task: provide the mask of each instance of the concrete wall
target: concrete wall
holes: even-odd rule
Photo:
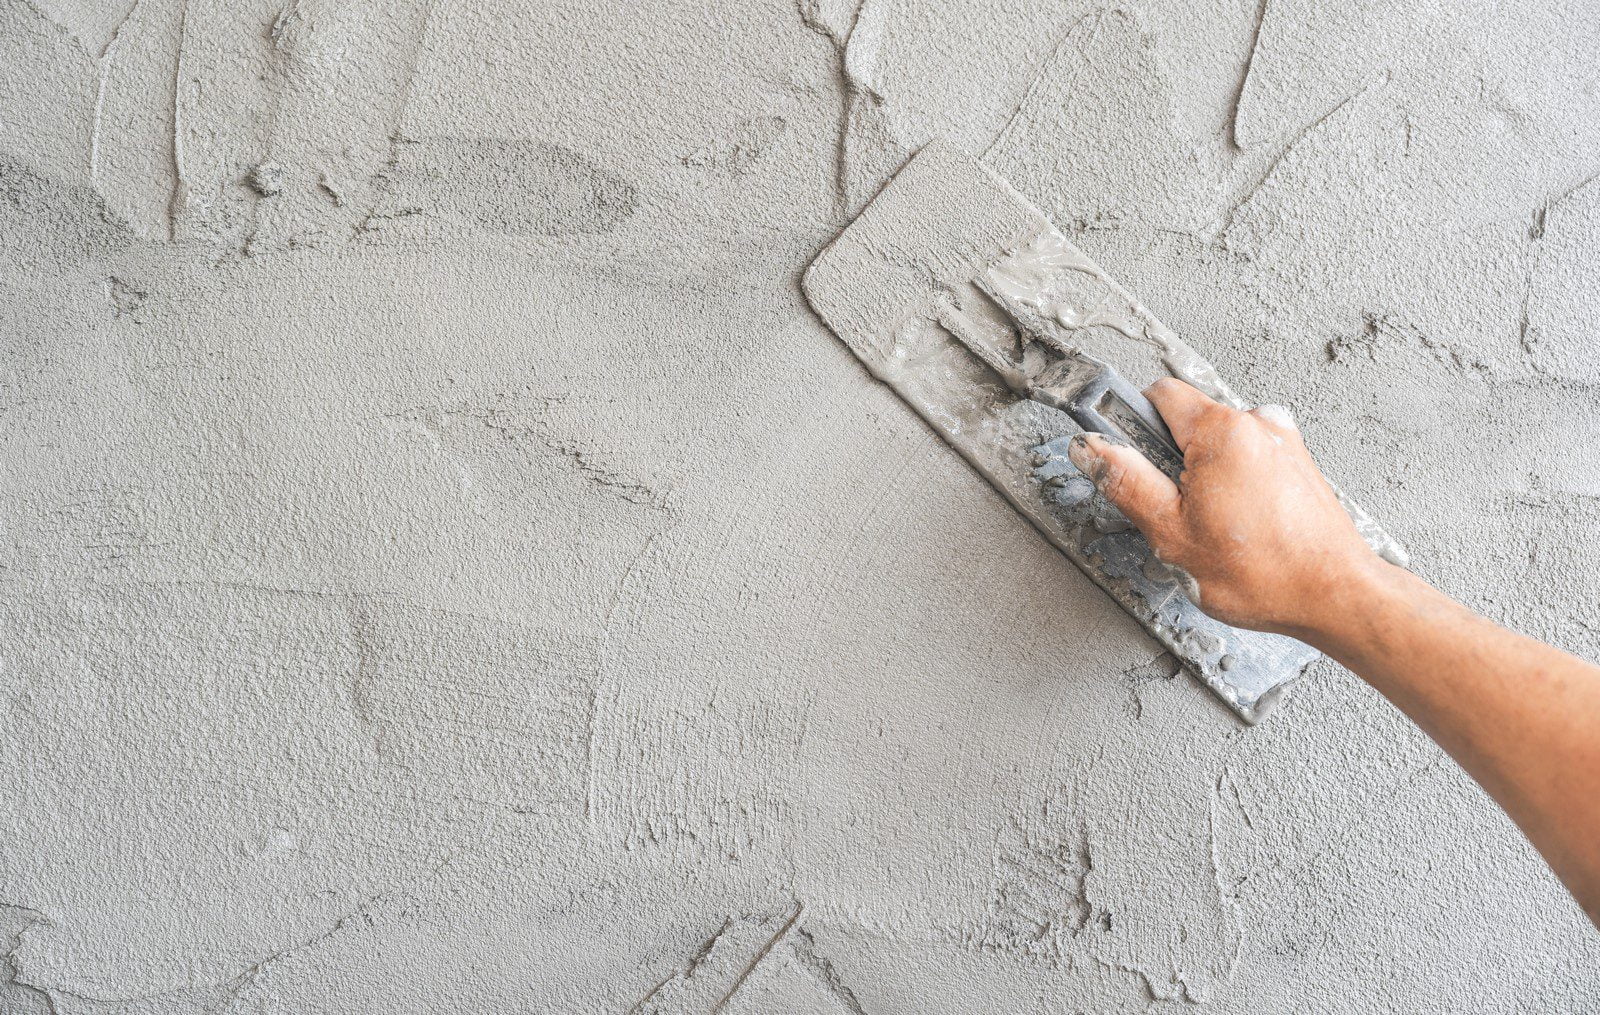
[[[1514,828],[1436,748],[1354,678],[1325,662],[1262,727],[1242,729],[866,372],[802,303],[798,273],[907,156],[934,135],[979,151],[1249,396],[1292,404],[1323,464],[1409,546],[1420,572],[1488,614],[1589,657],[1600,656],[1599,346],[1600,36],[1588,6],[1156,0],[1123,10],[1031,0],[779,3],[289,0],[0,0],[0,764],[0,1012],[81,1015],[711,1011],[761,1013],[1582,1011],[1600,991],[1600,940]]]

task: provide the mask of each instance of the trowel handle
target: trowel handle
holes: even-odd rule
[[[1183,470],[1183,455],[1157,410],[1146,398],[1110,366],[1099,363],[1100,370],[1072,396],[1066,407],[1068,414],[1087,431],[1121,437],[1134,446],[1165,474],[1176,482]]]

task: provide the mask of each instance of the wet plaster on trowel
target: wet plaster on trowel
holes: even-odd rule
[[[1319,667],[1271,719],[1249,731],[1167,666],[1142,631],[1035,534],[811,315],[797,288],[801,270],[914,149],[939,136],[979,153],[1243,393],[1288,404],[1331,471],[1404,541],[1422,572],[1495,615],[1584,653],[1597,653],[1593,378],[1583,322],[1595,319],[1594,25],[1554,2],[1476,15],[1287,3],[1217,0],[1098,10],[1082,4],[525,4],[0,0],[0,585],[0,758],[10,774],[0,812],[0,1012],[106,1015],[663,1010],[870,1012],[1284,1010],[1316,996],[1329,1011],[1587,1010],[1600,986],[1594,935],[1508,822],[1395,712],[1333,667]]]

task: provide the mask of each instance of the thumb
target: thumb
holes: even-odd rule
[[[1082,433],[1073,437],[1068,446],[1068,456],[1072,463],[1092,481],[1103,495],[1146,535],[1167,528],[1178,508],[1181,496],[1177,485],[1130,444],[1113,443],[1098,433]]]

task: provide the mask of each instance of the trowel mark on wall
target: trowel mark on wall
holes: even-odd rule
[[[996,843],[994,883],[983,917],[961,928],[962,946],[981,952],[997,952],[1063,962],[1073,950],[1073,940],[1093,923],[1109,930],[1111,913],[1098,910],[1089,900],[1087,880],[1094,868],[1087,833],[1076,820],[1050,822],[1050,829],[1036,827],[1037,823],[1015,818]]]
[[[99,169],[99,154],[101,130],[109,73],[123,28],[138,10],[142,0],[134,0],[127,4],[99,47],[96,59],[96,92],[91,127],[89,172],[91,186],[97,181]]]
[[[57,270],[81,264],[85,260],[107,256],[127,247],[131,239],[127,226],[110,213],[102,199],[89,187],[66,184],[40,175],[0,154],[0,253]]]
[[[185,56],[188,38],[189,0],[181,0],[177,33],[177,52],[173,73],[171,93],[171,148],[172,170],[171,191],[167,210],[168,214],[169,240],[177,241],[179,233],[179,221],[190,205],[190,185],[186,173],[184,95],[186,61]],[[196,97],[198,97],[198,82],[195,81]]]
[[[1593,174],[1538,206],[1532,214],[1528,231],[1529,255],[1519,324],[1519,342],[1539,372],[1568,379],[1590,382],[1600,379],[1600,356],[1592,339],[1593,301],[1570,295],[1584,290],[1580,282],[1589,277],[1593,255],[1600,245],[1600,174]]]
[[[122,277],[113,275],[107,278],[106,283],[107,298],[111,304],[114,318],[119,318],[135,313],[150,295],[148,290],[140,288]]]
[[[1085,15],[1070,24],[1037,70],[1006,123],[982,155],[983,163],[1045,210],[1057,224],[1160,222],[1169,226],[1194,227],[1198,173],[1193,139],[1175,111],[1173,82],[1156,43],[1133,12],[1113,8]],[[1136,168],[1122,161],[1122,152],[1140,151]]]
[[[1157,681],[1169,681],[1175,679],[1182,671],[1181,663],[1172,653],[1164,652],[1151,661],[1129,669],[1122,673],[1122,679],[1128,691],[1126,710],[1130,718],[1139,719],[1143,717],[1143,690],[1147,685]]]
[[[836,209],[842,218],[854,215],[912,153],[896,137],[890,119],[882,108],[885,99],[876,85],[879,52],[887,25],[888,0],[798,0],[798,12],[805,25],[832,42],[837,54],[842,95],[841,121],[835,156]]]
[[[357,719],[370,729],[379,756],[387,761],[444,776],[446,785],[467,785],[518,812],[580,813],[586,793],[586,745],[589,704],[598,668],[598,644],[589,639],[546,631],[511,620],[387,603],[371,597],[351,597],[346,608],[356,657],[350,695]]]
[[[392,211],[407,211],[437,221],[471,226],[495,233],[555,237],[604,234],[614,230],[635,213],[639,198],[634,184],[567,148],[541,142],[492,138],[438,138],[408,141],[398,148],[394,164],[373,182],[383,196],[374,214],[357,232],[371,232]]]
[[[141,557],[161,546],[151,535],[150,510],[146,503],[149,491],[136,487],[79,487],[65,492],[62,499],[40,512],[37,537],[40,547],[51,547],[52,566],[65,571],[84,569],[97,580],[104,580],[126,570]]]
[[[1279,149],[1233,202],[1215,227],[1214,238],[1224,249],[1251,259],[1273,223],[1260,221],[1264,216],[1257,214],[1252,217],[1252,203],[1269,188],[1280,168],[1291,168],[1302,144],[1314,147],[1324,129],[1335,128],[1347,111],[1376,115],[1366,105],[1370,95],[1388,86],[1393,78],[1388,71],[1374,74],[1357,90],[1347,95],[1329,110],[1296,131]]]
[[[1112,882],[1116,883],[1119,861],[1113,853],[1100,853],[1080,812],[1075,790],[1047,800],[1039,812],[1015,817],[996,842],[994,885],[983,916],[962,926],[958,938],[963,947],[976,952],[1001,954],[1054,967],[1087,961],[1138,986],[1150,1001],[1203,1001],[1217,973],[1223,981],[1231,979],[1240,941],[1230,899],[1222,899],[1220,877],[1216,874],[1214,834],[1211,869],[1225,926],[1221,936],[1231,942],[1233,950],[1223,969],[1184,968],[1200,954],[1182,922],[1166,927],[1178,936],[1166,949],[1129,950],[1129,924],[1141,930],[1149,929],[1148,915],[1115,912],[1096,865],[1109,856]]]
[[[821,954],[818,943],[812,932],[803,926],[797,926],[787,941],[794,955],[838,1001],[849,1015],[866,1015],[865,1010],[854,991],[844,979],[832,961]]]
[[[631,503],[662,509],[668,508],[672,491],[671,485],[653,480],[639,479],[613,469],[603,464],[601,454],[577,442],[546,434],[539,437],[543,445],[572,463],[581,475],[607,492]]]
[[[506,836],[514,834],[515,817],[500,816],[472,840],[449,847],[447,851],[415,875],[359,897],[353,906],[309,935],[287,943],[252,963],[247,969],[220,986],[226,991],[223,1004],[207,1004],[200,1015],[259,1015],[286,1010],[281,1006],[282,981],[289,981],[304,973],[304,964],[315,964],[321,957],[317,952],[343,938],[383,931],[386,924],[414,921],[419,907],[418,898],[433,890],[441,890],[448,875],[456,874],[476,858],[494,855],[506,848]],[[166,1009],[148,1015],[168,1015]]]
[[[771,147],[788,129],[788,121],[780,116],[764,116],[741,119],[726,137],[699,147],[680,157],[679,162],[686,167],[705,171],[719,176],[740,177],[752,173]]]
[[[830,961],[820,955],[815,937],[800,924],[806,908],[798,902],[789,912],[727,916],[681,967],[655,986],[629,1010],[630,1015],[708,1015],[744,1013],[759,1015],[779,1010],[865,1015],[861,1003]]]
[[[1584,482],[1575,489],[1553,488],[1544,458],[1531,458],[1526,488],[1498,495],[1494,501],[1500,517],[1519,519],[1515,535],[1483,548],[1482,557],[1485,568],[1501,568],[1523,574],[1549,588],[1573,588],[1600,568],[1600,542],[1592,537],[1600,528],[1600,493]],[[1584,601],[1542,600],[1505,602],[1492,590],[1483,590],[1488,601],[1480,606],[1492,619],[1501,620],[1538,639],[1562,645],[1583,657],[1600,658],[1600,603],[1591,598]],[[1576,412],[1585,416],[1581,440],[1592,440],[1599,425],[1585,409]],[[1550,425],[1541,419],[1530,428],[1542,429]]]
[[[459,460],[461,469],[471,469],[467,459],[477,452],[499,453],[504,444],[531,456],[550,451],[586,481],[629,503],[669,511],[674,486],[662,476],[632,474],[612,462],[615,456],[562,431],[549,420],[549,409],[567,400],[565,395],[533,396],[524,401],[499,393],[479,404],[460,404],[444,407],[419,407],[385,415],[387,421],[413,427],[428,435],[435,445]]]
[[[50,7],[37,0],[22,0],[23,5],[51,27],[49,28],[64,39],[68,40],[87,55],[88,47],[59,14]]]
[[[1376,363],[1381,355],[1424,353],[1437,363],[1453,373],[1470,375],[1490,373],[1494,366],[1459,345],[1434,338],[1419,328],[1392,315],[1368,311],[1362,314],[1362,324],[1358,332],[1338,335],[1326,344],[1325,351],[1328,361],[1335,364],[1348,364],[1361,359]]]
[[[394,165],[403,141],[403,125],[428,44],[437,5],[429,0],[409,0],[377,6],[342,4],[332,0],[293,0],[282,9],[267,34],[266,74],[268,132],[260,149],[249,153],[248,159],[279,164],[284,181],[281,198],[268,206],[255,202],[250,247],[284,243],[297,247],[315,242],[324,235],[337,236],[373,216],[385,194],[374,185]]]
[[[1240,111],[1249,82],[1250,75],[1261,40],[1261,31],[1266,19],[1268,8],[1268,0],[1260,0],[1250,40],[1250,46],[1236,92],[1233,97],[1233,109],[1228,121],[1229,142],[1235,150],[1243,150],[1246,146],[1241,142],[1239,125]]]
[[[100,45],[90,89],[93,112],[87,142],[91,181],[146,234],[184,240],[208,249],[213,260],[285,246],[306,246],[322,236],[343,236],[383,198],[370,183],[393,160],[414,81],[423,60],[434,3],[416,0],[383,5],[341,4],[334,0],[260,1],[241,14],[251,25],[230,25],[223,9],[175,0],[139,2],[115,7],[119,20],[98,20],[93,37]],[[265,163],[281,166],[282,186],[269,194],[243,180],[244,168]],[[330,200],[317,181],[326,179],[350,198],[348,207]],[[262,208],[262,196],[278,198]]]
[[[47,992],[19,981],[20,972],[15,957],[23,935],[29,928],[45,919],[43,914],[27,907],[0,902],[0,1011],[7,1015],[56,1015],[55,1005]]]
[[[89,58],[103,57],[128,17],[141,0],[95,0],[91,2],[73,2],[69,0],[25,0],[28,6],[73,40]]]
[[[698,946],[683,965],[657,984],[629,1010],[630,1015],[668,1015],[672,1013],[711,1012],[722,1006],[754,968],[791,929],[804,907],[797,906],[789,913],[725,917],[718,928]]]

